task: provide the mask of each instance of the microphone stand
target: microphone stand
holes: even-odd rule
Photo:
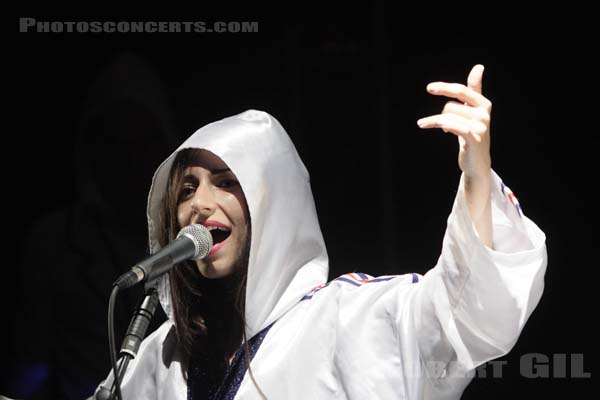
[[[147,329],[159,302],[158,293],[155,287],[147,288],[144,300],[139,308],[137,309],[132,318],[121,348],[119,353],[120,357],[118,370],[119,382],[122,382],[126,370],[131,359],[136,357],[141,343],[145,336]],[[115,398],[116,392],[116,380],[113,376],[113,382],[110,389],[104,386],[96,393],[95,400],[110,400]]]

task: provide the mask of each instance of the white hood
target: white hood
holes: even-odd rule
[[[267,113],[255,110],[249,110],[207,125],[199,129],[162,163],[154,175],[148,201],[148,214],[150,250],[152,254],[160,249],[157,232],[160,206],[165,195],[170,168],[177,152],[187,148],[206,149],[220,157],[236,175],[245,195],[250,215],[252,228],[245,304],[246,332],[248,339],[282,316],[308,292],[316,286],[326,283],[328,278],[328,257],[323,237],[319,225],[308,172],[286,132],[276,119]],[[169,319],[173,317],[171,309],[168,276],[164,275],[159,282],[160,302]]]

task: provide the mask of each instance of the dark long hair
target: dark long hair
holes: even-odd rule
[[[202,276],[194,262],[186,261],[169,271],[171,299],[178,344],[185,359],[189,360],[195,352],[209,352],[227,363],[227,357],[236,350],[242,338],[245,356],[251,377],[260,394],[266,398],[256,383],[250,366],[249,351],[245,330],[245,299],[248,263],[251,239],[251,221],[248,221],[248,228],[246,244],[230,276],[219,279],[208,279]],[[174,239],[181,228],[178,223],[177,212],[179,197],[185,170],[200,154],[200,149],[184,149],[177,154],[171,168],[165,196],[160,212],[159,245],[164,246]],[[220,366],[216,363],[210,367],[216,369]],[[248,209],[245,214],[250,216]]]

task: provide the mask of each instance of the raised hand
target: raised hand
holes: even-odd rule
[[[490,132],[490,118],[492,103],[482,95],[482,78],[484,69],[483,65],[478,64],[473,67],[467,79],[467,86],[458,83],[432,82],[427,87],[427,91],[433,95],[449,97],[460,101],[449,100],[443,108],[442,113],[420,119],[416,123],[422,128],[440,128],[445,132],[449,132],[458,136],[459,146],[458,164],[464,175],[464,193],[470,216],[474,224],[480,239],[488,248],[493,248],[493,232],[490,191],[491,179]]]
[[[416,122],[422,129],[435,128],[440,128],[445,132],[453,133],[458,137],[459,145],[459,155],[458,160],[459,166],[467,178],[488,178],[491,166],[490,145],[490,118],[492,103],[482,95],[482,78],[484,69],[483,65],[478,64],[473,67],[467,79],[467,86],[458,83],[432,82],[427,87],[427,91],[432,95],[449,97],[460,101],[449,100],[443,108],[442,113],[420,119]]]

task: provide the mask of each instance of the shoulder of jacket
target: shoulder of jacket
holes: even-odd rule
[[[154,331],[149,334],[143,341],[142,345],[143,347],[162,345],[165,340],[170,336],[169,334],[175,327],[174,323],[169,319],[162,324]]]
[[[347,289],[351,289],[368,285],[395,280],[400,284],[409,284],[418,283],[422,276],[416,273],[410,273],[399,275],[383,275],[375,277],[365,273],[359,272],[352,272],[341,275],[325,284],[319,285],[311,289],[301,300],[309,300],[317,292],[329,286],[335,286],[342,290]]]

